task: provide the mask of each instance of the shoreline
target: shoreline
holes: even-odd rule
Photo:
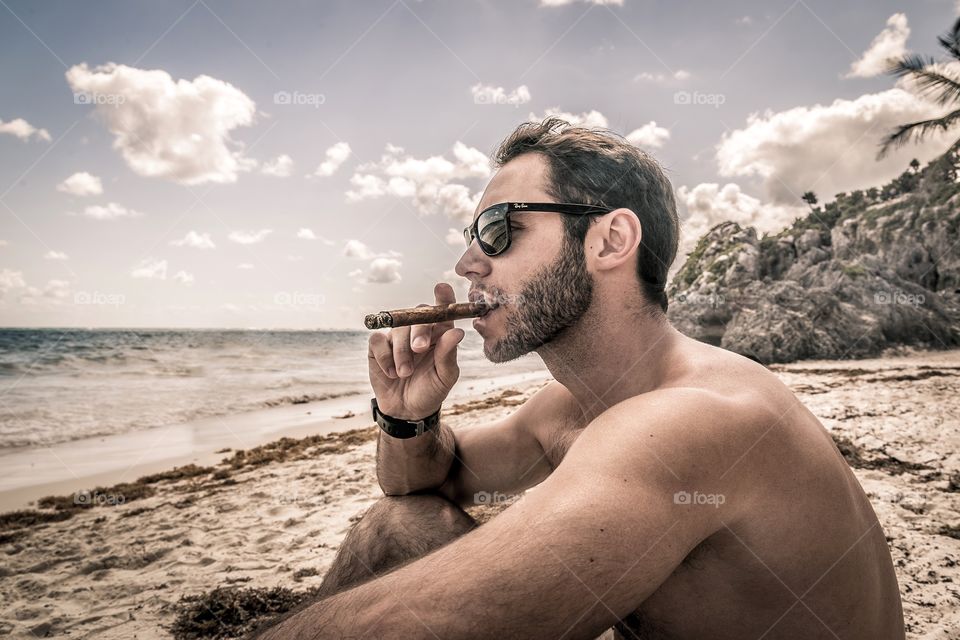
[[[361,393],[312,402],[280,406],[233,414],[201,418],[187,422],[116,434],[71,440],[46,446],[40,445],[0,450],[0,513],[30,507],[37,499],[50,495],[60,495],[130,481],[143,476],[190,464],[205,466],[214,464],[237,450],[254,448],[285,437],[294,438],[348,431],[371,425],[368,393]],[[445,404],[449,405],[481,393],[547,379],[550,373],[545,370],[490,377],[462,380],[454,387]]]

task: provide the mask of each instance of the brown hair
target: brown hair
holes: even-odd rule
[[[541,122],[528,122],[517,127],[500,145],[493,158],[496,167],[500,167],[520,155],[533,152],[542,154],[549,166],[547,193],[559,202],[588,204],[613,208],[626,207],[636,214],[642,226],[642,238],[638,254],[637,271],[642,291],[646,298],[665,312],[668,304],[665,291],[668,271],[677,254],[679,225],[673,188],[658,162],[650,156],[611,131],[573,126],[560,118],[549,117]],[[598,217],[592,216],[562,216],[567,237],[582,246],[588,228]]]

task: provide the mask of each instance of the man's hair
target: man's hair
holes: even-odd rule
[[[549,117],[541,122],[528,122],[517,127],[500,145],[492,158],[497,168],[524,153],[540,153],[549,164],[547,193],[559,202],[587,204],[612,208],[626,207],[636,214],[642,226],[642,237],[638,254],[637,271],[642,292],[648,300],[665,312],[668,304],[665,291],[668,271],[678,252],[679,223],[672,185],[657,161],[618,135],[608,130],[574,127],[560,118]],[[582,247],[589,225],[598,220],[597,216],[564,216],[563,221],[567,239]]]

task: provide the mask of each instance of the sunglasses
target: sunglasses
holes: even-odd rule
[[[615,209],[582,204],[556,203],[499,203],[483,210],[472,223],[462,231],[468,248],[476,238],[483,253],[489,256],[496,256],[506,251],[511,244],[510,223],[510,214],[530,212],[550,212],[571,215],[592,215],[609,213]]]

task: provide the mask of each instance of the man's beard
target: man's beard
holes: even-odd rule
[[[592,277],[587,270],[583,247],[572,241],[564,233],[564,243],[556,260],[534,274],[514,299],[514,303],[506,306],[505,335],[489,348],[484,347],[485,356],[492,362],[507,362],[531,352],[555,339],[560,333],[576,323],[591,304],[593,291]]]

